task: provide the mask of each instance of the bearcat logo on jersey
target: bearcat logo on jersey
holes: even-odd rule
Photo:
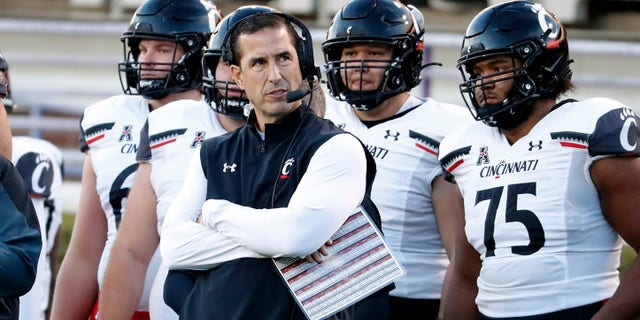
[[[640,155],[640,131],[638,127],[640,123],[640,119],[634,110],[627,108],[619,108],[610,111],[600,117],[597,122],[594,131],[589,137],[589,153],[591,156],[602,155]]]
[[[560,132],[553,132],[549,134],[553,140],[558,140],[561,146],[564,147],[574,148],[581,149],[587,149],[588,143],[589,135],[585,133],[565,131]]]
[[[436,140],[421,134],[413,130],[409,130],[409,137],[416,140],[415,146],[433,155],[437,156],[439,149],[439,141]]]
[[[204,131],[197,131],[195,135],[195,137],[190,146],[192,148],[194,148],[200,145],[204,142],[206,134],[206,132]]]
[[[151,149],[155,149],[177,141],[177,138],[185,133],[187,130],[185,127],[180,129],[175,129],[162,132],[149,136],[149,143]]]
[[[290,158],[285,161],[281,171],[280,178],[281,179],[288,179],[290,175],[292,168],[294,164],[295,160],[294,158]]]
[[[506,161],[502,160],[496,165],[488,165],[483,167],[480,171],[480,177],[484,178],[487,177],[495,177],[493,178],[498,179],[502,176],[510,174],[530,172],[536,170],[539,160],[537,159],[532,159],[530,160],[525,160],[507,163]]]
[[[467,146],[462,148],[457,149],[442,157],[440,161],[443,167],[447,172],[451,173],[457,168],[464,163],[464,157],[470,154],[471,146]]]
[[[85,132],[86,141],[89,145],[96,142],[105,137],[106,132],[114,128],[115,122],[111,122],[109,123],[104,123],[93,126],[87,129]]]
[[[32,197],[45,198],[49,197],[51,193],[51,188],[54,178],[54,171],[51,159],[44,154],[33,152],[28,152],[19,158],[15,166],[27,186]]]

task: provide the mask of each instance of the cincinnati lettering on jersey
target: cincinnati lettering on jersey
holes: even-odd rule
[[[120,150],[120,153],[123,154],[133,154],[137,153],[137,144],[133,143],[125,143],[127,144],[123,144]]]
[[[155,149],[163,146],[177,141],[177,137],[184,134],[187,130],[187,128],[183,128],[179,129],[175,129],[162,132],[149,136],[149,144],[151,149]]]
[[[493,177],[498,178],[505,175],[510,174],[525,172],[535,171],[537,167],[539,160],[537,159],[533,159],[529,160],[526,160],[508,163],[503,160],[496,165],[489,165],[483,166],[480,172],[480,177],[484,178],[487,177]]]
[[[433,155],[437,156],[439,149],[439,141],[436,140],[421,134],[413,130],[409,130],[409,134],[410,138],[417,140],[415,146]]]
[[[368,150],[373,157],[377,159],[384,159],[388,153],[390,151],[387,149],[382,147],[371,145],[365,145]]]
[[[93,126],[87,129],[85,132],[86,141],[89,145],[105,137],[105,133],[113,128],[115,124],[115,122],[111,122],[107,123],[104,123]]]

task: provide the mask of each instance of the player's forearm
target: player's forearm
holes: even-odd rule
[[[595,320],[622,319],[637,319],[640,315],[640,304],[637,302],[640,301],[640,291],[638,291],[638,287],[640,287],[640,259],[636,258],[623,277],[619,286],[613,296],[592,319]]]
[[[475,281],[462,281],[458,275],[452,274],[449,288],[446,289],[447,294],[446,299],[447,302],[444,307],[444,319],[470,320],[474,320],[478,319],[478,310],[475,302],[475,298],[477,294],[477,288],[475,285]]]
[[[66,265],[63,263],[57,277],[57,283],[54,294],[51,315],[51,320],[86,320],[90,314],[98,296],[98,288],[96,272],[97,266],[92,269],[88,266],[77,264]]]
[[[130,320],[135,311],[143,291],[146,272],[148,265],[135,259],[133,255],[127,250],[118,250],[114,247],[103,281],[102,289],[100,292],[100,315],[101,319],[116,320],[114,319]]]

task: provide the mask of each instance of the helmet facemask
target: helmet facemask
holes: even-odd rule
[[[200,64],[201,56],[201,40],[196,37],[177,37],[172,39],[160,38],[132,37],[122,37],[125,60],[118,65],[122,87],[125,94],[140,95],[147,99],[161,99],[171,94],[198,88],[200,83],[199,75],[201,70]],[[143,39],[170,41],[174,42],[173,55],[173,62],[162,63],[154,62],[138,63],[140,52],[138,46]],[[155,78],[143,78],[143,73],[165,71],[167,75]],[[184,54],[178,56],[179,45],[184,49]]]
[[[249,104],[245,91],[238,87],[236,83],[232,80],[216,80],[216,70],[222,58],[222,50],[216,49],[208,49],[204,51],[203,64],[203,91],[205,99],[210,106],[215,107],[215,111],[233,118],[246,119],[244,107]]]
[[[334,17],[327,33],[326,41],[322,45],[325,63],[325,70],[327,77],[327,85],[331,95],[336,99],[348,102],[356,110],[370,110],[377,107],[385,100],[401,93],[409,91],[420,83],[422,69],[424,26],[424,18],[419,10],[413,7],[409,8],[398,1],[390,0],[352,0],[345,5]],[[342,56],[343,49],[356,45],[385,45],[391,47],[391,57],[386,63],[384,75],[379,87],[373,90],[351,90],[342,83],[346,72],[356,68],[361,72],[365,69],[370,68],[373,61],[367,60],[360,60],[347,66]]]
[[[419,83],[421,66],[422,52],[410,48],[416,48],[416,40],[407,36],[395,38],[391,41],[375,40],[370,39],[349,41],[327,42],[323,47],[326,62],[325,67],[331,93],[336,99],[350,103],[357,110],[370,110],[378,106],[381,102],[402,92],[408,91]],[[344,49],[356,44],[386,46],[391,48],[391,59],[387,60],[369,59],[348,60],[341,57]],[[362,80],[366,80],[365,76],[368,71],[384,69],[382,80],[377,88],[368,90],[362,90]],[[355,81],[347,75],[355,70],[360,76],[360,90],[351,90],[344,81]],[[413,68],[408,64],[412,61],[418,61]],[[418,75],[414,74],[417,69]]]
[[[161,99],[171,94],[200,88],[202,79],[202,69],[201,65],[202,51],[211,32],[218,20],[217,8],[210,1],[192,0],[145,0],[143,4],[137,9],[121,38],[123,45],[123,61],[118,66],[121,85],[125,94],[136,95],[141,95],[147,99]],[[157,67],[168,70],[167,74],[155,79],[142,79],[146,72],[151,69],[148,63],[140,64],[140,43],[144,40],[169,41],[173,42],[173,60]],[[181,55],[176,54],[179,47],[185,53]]]
[[[459,65],[459,69],[462,73],[463,81],[459,88],[466,105],[475,119],[483,121],[487,125],[504,129],[511,129],[528,119],[533,109],[533,101],[540,97],[539,91],[529,73],[530,67],[527,62],[518,66],[518,60],[512,53],[505,55],[510,57],[512,68],[483,76],[476,75],[473,71],[473,66],[479,61],[502,55],[498,54],[486,55]],[[488,92],[490,88],[503,86],[509,88],[501,102],[489,103],[485,97],[490,96]],[[509,85],[504,82],[511,82]]]

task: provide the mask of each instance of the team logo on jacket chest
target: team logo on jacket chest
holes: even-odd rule
[[[288,179],[289,177],[294,164],[295,160],[294,158],[288,158],[284,163],[281,170],[280,179]]]

